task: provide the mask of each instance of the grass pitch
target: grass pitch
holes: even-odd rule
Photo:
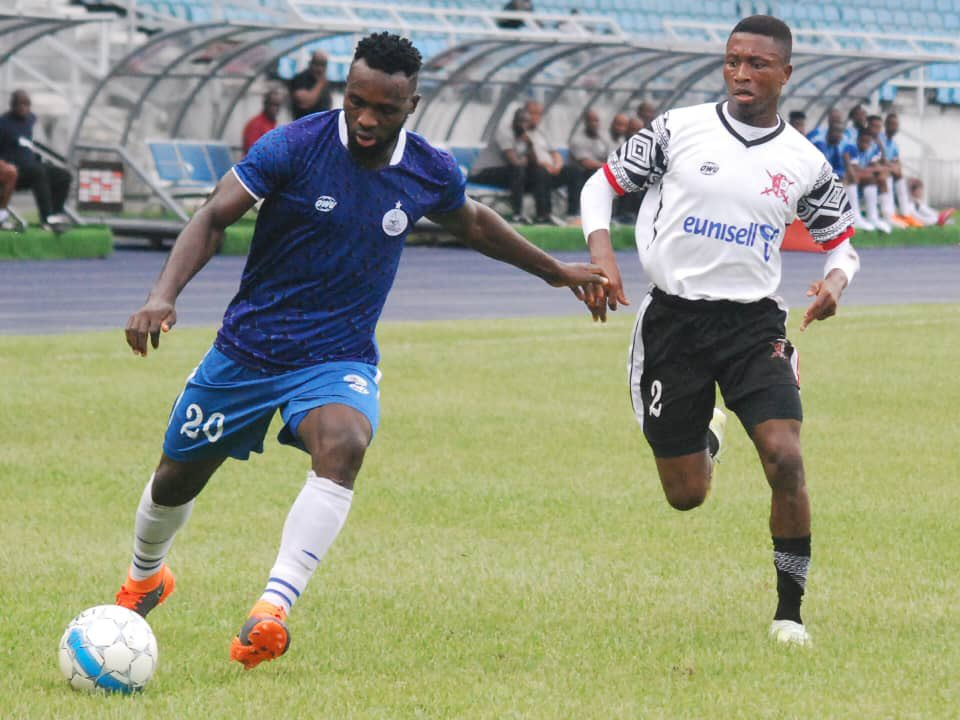
[[[266,579],[286,511],[303,482],[308,458],[269,439],[265,455],[223,467],[200,499],[170,558],[179,590],[149,618],[160,645],[160,668],[144,694],[130,698],[77,694],[59,677],[56,644],[69,618],[88,606],[110,601],[128,563],[134,507],[157,457],[169,405],[210,341],[213,331],[175,330],[146,362],[124,350],[122,332],[0,339],[0,490],[3,581],[0,585],[0,717],[7,718],[735,718],[950,718],[958,715],[960,548],[956,361],[960,334],[960,305],[871,308],[843,308],[840,317],[812,328],[792,337],[800,349],[806,419],[804,443],[814,514],[813,559],[804,616],[816,642],[812,652],[776,647],[765,638],[776,596],[767,520],[769,494],[748,440],[734,419],[714,489],[705,506],[689,514],[672,511],[663,499],[648,449],[631,415],[623,371],[632,317],[621,312],[604,328],[585,318],[382,325],[383,354],[382,426],[365,462],[348,524],[290,619],[293,641],[287,657],[247,673],[227,660],[229,643]]]

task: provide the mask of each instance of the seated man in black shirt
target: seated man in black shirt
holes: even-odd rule
[[[33,132],[37,118],[31,111],[30,96],[23,90],[15,90],[11,95],[9,111],[0,116],[0,159],[14,165],[17,171],[16,189],[32,189],[36,201],[41,223],[45,225],[65,224],[70,222],[63,212],[72,177],[67,171],[40,159],[33,149]]]
[[[328,58],[324,52],[318,50],[312,54],[308,68],[293,77],[289,85],[291,104],[291,110],[294,120],[309,114],[332,109],[332,98],[326,73]]]

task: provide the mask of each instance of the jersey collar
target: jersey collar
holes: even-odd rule
[[[726,101],[721,101],[716,104],[716,112],[721,122],[727,131],[737,139],[746,147],[750,147],[762,144],[768,142],[778,136],[786,128],[786,124],[778,114],[778,125],[767,134],[752,140],[745,138],[731,125],[726,116],[723,106]]]
[[[406,130],[401,127],[395,147],[389,162],[390,166],[398,165],[402,160],[405,148],[406,140]],[[339,114],[338,123],[338,130],[340,142],[345,149],[348,149],[348,134],[345,116],[345,113],[342,109]]]

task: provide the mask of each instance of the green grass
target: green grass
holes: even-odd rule
[[[858,232],[854,240],[856,247],[898,247],[960,244],[960,226],[934,227],[897,230],[888,235],[878,232]],[[514,226],[530,242],[547,251],[578,251],[585,247],[582,231],[580,227],[526,226]],[[246,218],[227,229],[221,253],[227,255],[244,255],[248,252],[254,229],[254,222]],[[632,226],[615,224],[611,230],[611,240],[615,250],[635,250],[634,230]],[[409,244],[428,244],[457,242],[452,236],[442,233],[415,231],[408,239]]]
[[[18,259],[53,259],[106,257],[111,254],[113,247],[112,231],[106,226],[90,225],[73,227],[62,233],[56,233],[34,226],[30,227],[24,232],[0,231],[0,261]]]
[[[0,502],[6,513],[0,534],[4,580],[0,587],[0,716],[7,718],[726,718],[955,718],[960,701],[957,599],[960,595],[960,486],[956,474],[960,305],[843,309],[838,319],[792,334],[801,352],[806,414],[804,445],[814,512],[814,554],[804,614],[816,644],[812,652],[772,646],[765,637],[774,604],[775,581],[766,519],[770,497],[746,435],[732,422],[715,489],[704,508],[682,515],[665,504],[648,450],[629,408],[623,371],[631,318],[619,312],[605,328],[580,318],[384,325],[379,336],[383,350],[382,425],[364,465],[348,524],[289,620],[294,642],[287,657],[248,673],[226,661],[228,644],[266,580],[286,510],[304,481],[307,457],[270,439],[264,456],[225,466],[206,489],[171,555],[179,591],[149,618],[160,642],[160,670],[143,695],[131,699],[74,693],[58,675],[55,649],[64,625],[80,609],[111,600],[128,560],[134,507],[157,457],[169,405],[212,337],[212,330],[177,330],[145,361],[124,350],[122,331],[49,337],[0,337]]]

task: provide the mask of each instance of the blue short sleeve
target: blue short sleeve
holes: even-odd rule
[[[258,199],[262,199],[272,191],[283,186],[292,175],[293,159],[290,152],[285,128],[281,127],[268,132],[254,144],[244,159],[234,166],[234,171],[240,181],[248,191]]]
[[[463,206],[466,201],[465,189],[466,181],[456,162],[449,153],[442,152],[440,156],[442,167],[445,178],[445,190],[441,195],[436,204],[427,214],[436,214],[440,215],[453,212]]]

